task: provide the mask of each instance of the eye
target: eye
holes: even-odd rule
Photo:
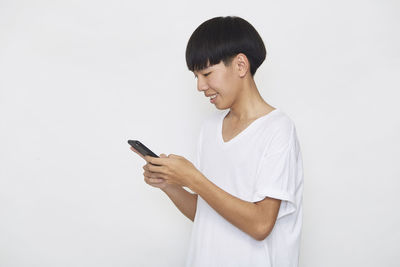
[[[206,77],[213,72],[211,72],[203,74],[204,77]],[[196,74],[194,74],[194,78],[197,79],[198,78]]]

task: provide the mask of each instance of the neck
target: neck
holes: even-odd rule
[[[250,121],[256,119],[261,116],[266,114],[275,109],[263,100],[252,77],[248,79],[244,79],[241,87],[235,101],[230,108],[229,117],[235,121],[240,122]]]

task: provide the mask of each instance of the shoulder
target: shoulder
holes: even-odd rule
[[[288,136],[292,134],[295,128],[295,124],[291,118],[282,110],[280,109],[276,109],[270,115],[272,116],[265,121],[265,125],[272,134],[273,136],[277,137],[281,136],[282,137]]]
[[[296,138],[296,129],[294,121],[282,110],[278,109],[265,124],[268,129],[270,135],[268,149],[269,152],[276,152],[281,150],[290,146],[295,142]]]

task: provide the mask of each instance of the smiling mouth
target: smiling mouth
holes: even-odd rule
[[[217,97],[218,97],[218,93],[212,96],[210,96],[210,102],[213,103],[215,102]]]

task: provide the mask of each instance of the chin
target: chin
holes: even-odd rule
[[[215,107],[219,110],[225,110],[229,108],[230,107],[226,107],[215,105]]]

